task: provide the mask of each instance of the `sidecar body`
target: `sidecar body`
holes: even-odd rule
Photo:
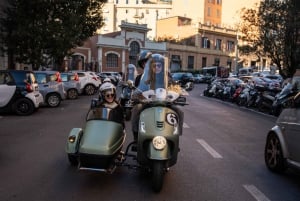
[[[94,108],[89,111],[87,116],[87,120],[84,129],[78,128],[73,128],[69,134],[67,141],[66,150],[70,163],[74,165],[78,165],[78,169],[89,170],[106,171],[110,171],[116,166],[116,162],[121,156],[121,152],[125,139],[126,134],[121,124],[113,121],[111,121],[110,113],[110,109],[106,108]]]

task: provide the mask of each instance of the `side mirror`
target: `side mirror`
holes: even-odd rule
[[[131,88],[132,88],[134,84],[132,80],[128,80],[127,83],[127,85]]]

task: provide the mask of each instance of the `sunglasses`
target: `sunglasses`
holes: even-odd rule
[[[105,97],[108,98],[112,98],[116,95],[114,94],[105,94]]]
[[[154,67],[161,68],[162,66],[162,64],[160,63],[154,63],[153,65],[153,69]]]

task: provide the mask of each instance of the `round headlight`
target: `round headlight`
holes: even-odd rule
[[[167,142],[165,137],[161,136],[157,136],[153,138],[152,142],[155,149],[160,150],[164,149],[166,145]]]
[[[74,143],[76,139],[76,136],[74,135],[71,136],[70,135],[68,139],[70,143]]]

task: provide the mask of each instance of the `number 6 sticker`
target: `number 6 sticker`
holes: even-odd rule
[[[166,118],[167,123],[173,126],[178,124],[178,118],[176,114],[172,113],[167,113]]]

